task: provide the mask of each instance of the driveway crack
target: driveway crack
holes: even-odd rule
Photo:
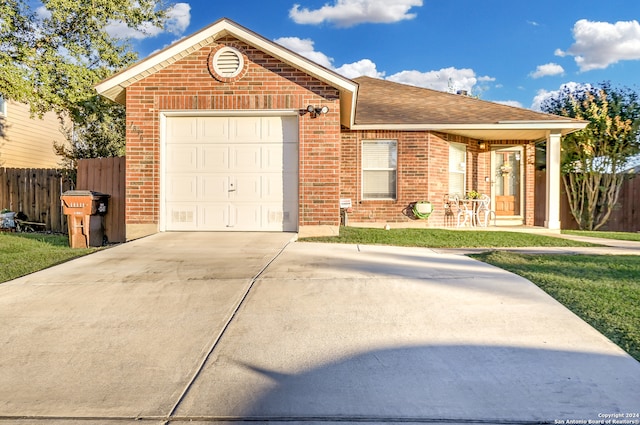
[[[218,335],[214,339],[206,354],[198,366],[195,372],[189,381],[173,406],[165,418],[165,425],[170,423],[178,408],[189,392],[195,382],[202,372],[205,366],[222,338],[240,310],[256,282],[272,263],[282,254],[292,241],[289,241],[255,274],[249,282],[240,299],[232,311]]]

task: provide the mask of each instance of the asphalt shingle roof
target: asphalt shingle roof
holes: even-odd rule
[[[396,124],[493,124],[506,121],[568,121],[568,118],[500,104],[481,100],[463,95],[452,94],[430,89],[422,88],[369,77],[359,77],[352,80],[359,84],[355,118],[355,125]]]

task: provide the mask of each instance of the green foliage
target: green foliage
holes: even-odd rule
[[[72,118],[74,122],[73,131],[65,129],[66,142],[54,143],[54,148],[57,154],[62,157],[62,166],[68,170],[76,169],[77,159],[121,156],[125,156],[125,140],[126,120],[124,107],[100,96],[95,96],[74,106]]]
[[[6,98],[30,104],[33,112],[40,115],[51,110],[63,113],[68,112],[76,104],[87,101],[95,95],[93,85],[118,70],[132,63],[137,56],[126,42],[108,34],[105,28],[113,22],[121,22],[132,28],[142,29],[151,26],[162,27],[166,13],[157,0],[42,0],[42,7],[33,11],[28,0],[4,0],[0,8],[0,65],[4,71],[0,74],[0,92]]]
[[[30,0],[3,0],[0,5],[0,95],[7,99],[29,104],[34,115],[40,116],[49,111],[56,111],[60,117],[69,118],[73,121],[73,128],[63,128],[67,135],[67,144],[56,143],[55,148],[63,158],[63,166],[73,166],[77,158],[123,155],[125,128],[123,107],[96,96],[94,85],[115,72],[133,63],[138,58],[127,41],[110,35],[106,30],[109,25],[119,23],[143,32],[163,27],[167,12],[161,0],[42,0],[42,6],[33,11]]]
[[[562,142],[562,161],[563,181],[568,195],[570,210],[582,230],[597,230],[606,223],[617,201],[621,187],[625,177],[624,166],[629,157],[640,152],[639,132],[640,122],[640,99],[638,94],[629,88],[616,88],[607,83],[602,83],[599,87],[583,86],[576,88],[566,88],[557,96],[546,101],[542,107],[543,111],[590,122],[585,129],[565,136]]]
[[[540,287],[635,358],[640,361],[640,283],[637,278],[640,273],[640,256],[543,255],[525,255],[503,252],[493,252],[472,256],[483,261],[525,277]]]

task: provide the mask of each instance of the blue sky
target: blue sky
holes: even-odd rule
[[[541,99],[560,89],[563,84],[578,83],[596,84],[605,80],[640,91],[640,0],[534,0],[283,0],[239,1],[191,0],[175,4],[165,30],[146,35],[131,32],[134,47],[142,58],[224,17],[248,28],[350,78],[365,75],[446,91],[465,89],[485,100],[536,109]]]

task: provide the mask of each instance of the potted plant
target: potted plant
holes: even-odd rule
[[[478,199],[481,195],[480,193],[474,190],[470,190],[472,191],[467,192],[467,194],[466,198],[469,199]]]

